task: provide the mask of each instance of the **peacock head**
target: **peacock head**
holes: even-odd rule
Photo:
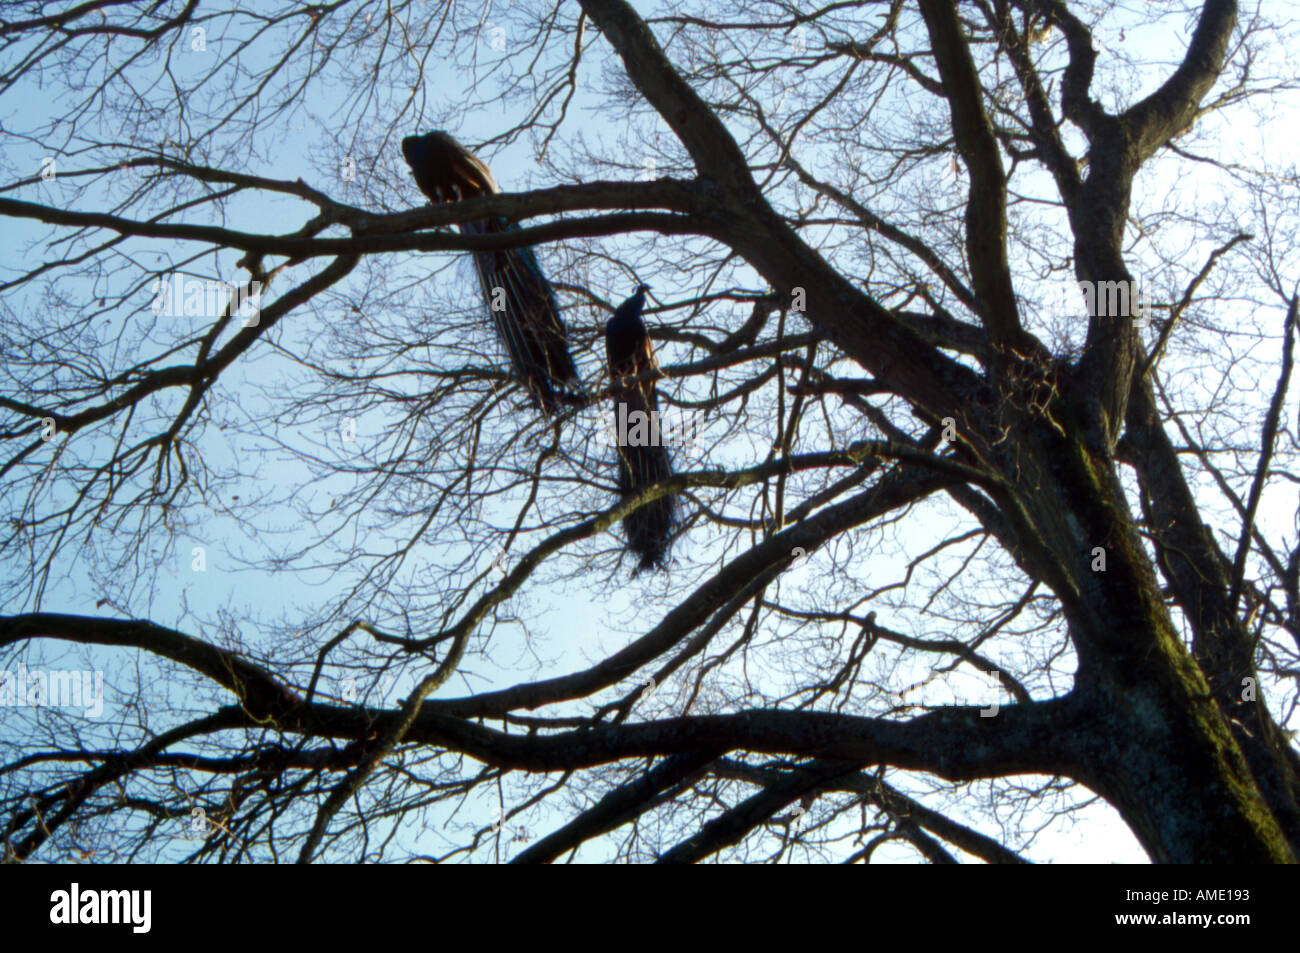
[[[410,165],[428,156],[431,151],[438,147],[449,148],[454,151],[463,151],[462,147],[446,132],[442,130],[434,130],[423,135],[416,135],[404,137],[401,142],[402,153]]]

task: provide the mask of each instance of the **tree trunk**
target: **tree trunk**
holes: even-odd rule
[[[1065,577],[1058,586],[1081,659],[1076,689],[1087,702],[1090,719],[1076,728],[1081,780],[1103,795],[1122,815],[1154,861],[1174,863],[1295,862],[1297,846],[1282,830],[1286,804],[1270,805],[1260,788],[1283,788],[1272,775],[1258,783],[1201,666],[1179,638],[1159,590],[1154,568],[1140,540],[1112,459],[1099,455],[1081,435],[1082,425],[1061,422],[1064,411],[1058,403],[1055,421],[1024,414],[1018,422],[1026,437],[1014,467],[1004,460],[1030,519],[1022,530],[1029,552],[1037,551],[1042,578]],[[1289,769],[1272,759],[1263,768],[1268,772]]]
[[[1184,652],[1181,658],[1160,654],[1122,680],[1095,680],[1088,689],[1095,716],[1089,735],[1085,783],[1106,797],[1136,835],[1154,863],[1295,863],[1295,854],[1261,794],[1201,677]]]

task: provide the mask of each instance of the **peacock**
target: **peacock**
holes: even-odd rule
[[[577,369],[568,347],[566,330],[554,291],[530,246],[504,250],[471,252],[483,299],[491,317],[497,334],[505,348],[514,374],[526,383],[535,404],[549,416],[562,404],[580,403]],[[488,166],[447,133],[441,130],[402,139],[401,148],[418,187],[434,203],[457,201],[501,192]],[[462,235],[486,235],[518,230],[518,226],[502,218],[490,218],[459,224]]]
[[[670,454],[664,442],[654,379],[661,375],[646,326],[642,318],[648,285],[640,284],[634,295],[620,305],[606,324],[605,339],[614,400],[616,444],[618,457],[618,485],[625,500],[644,487],[673,477]],[[677,494],[666,494],[642,505],[624,518],[623,525],[629,549],[639,557],[638,571],[665,567],[678,516]]]

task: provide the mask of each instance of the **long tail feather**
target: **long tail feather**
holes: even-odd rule
[[[576,367],[567,345],[567,334],[553,290],[529,247],[502,251],[474,252],[473,257],[484,301],[516,375],[527,382],[534,400],[545,413],[552,413],[560,403],[572,403],[578,379]],[[478,235],[504,232],[516,228],[499,219],[470,222],[460,226],[462,233]]]
[[[663,442],[659,427],[655,425],[638,429],[628,426],[618,441],[619,488],[624,499],[634,495],[642,488],[673,477],[670,454]],[[626,516],[622,523],[628,546],[640,559],[636,572],[665,566],[678,518],[678,503],[676,494],[668,494],[644,504]],[[657,400],[652,384],[622,389],[615,397],[615,411],[626,421],[636,420],[633,414],[638,411],[644,412],[648,421],[652,412],[657,412]]]

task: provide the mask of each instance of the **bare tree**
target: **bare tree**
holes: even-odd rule
[[[1230,0],[1123,6],[1043,0],[677,3],[658,16],[618,0],[497,5],[283,0],[219,9],[193,0],[89,1],[52,14],[39,2],[9,4],[0,31],[7,234],[0,390],[6,671],[0,821],[8,858],[245,860],[871,859],[884,844],[932,862],[1024,863],[1038,830],[1104,800],[1155,862],[1294,862],[1300,849],[1300,757],[1292,740],[1300,665],[1300,533],[1293,524],[1300,464],[1290,386],[1300,267],[1298,174],[1233,149],[1233,130],[1284,128],[1267,110],[1294,105],[1286,29]],[[538,414],[497,350],[462,253],[532,245],[561,295],[587,401],[549,419]],[[619,503],[600,329],[642,279],[654,288],[647,314],[665,376],[659,388],[677,476]],[[425,207],[396,148],[404,134],[447,127],[491,162],[505,193]],[[618,521],[664,493],[682,493],[684,518],[669,571],[631,576]],[[107,673],[107,719],[58,702],[53,685],[70,664]],[[447,227],[493,215],[523,227],[470,237]]]

